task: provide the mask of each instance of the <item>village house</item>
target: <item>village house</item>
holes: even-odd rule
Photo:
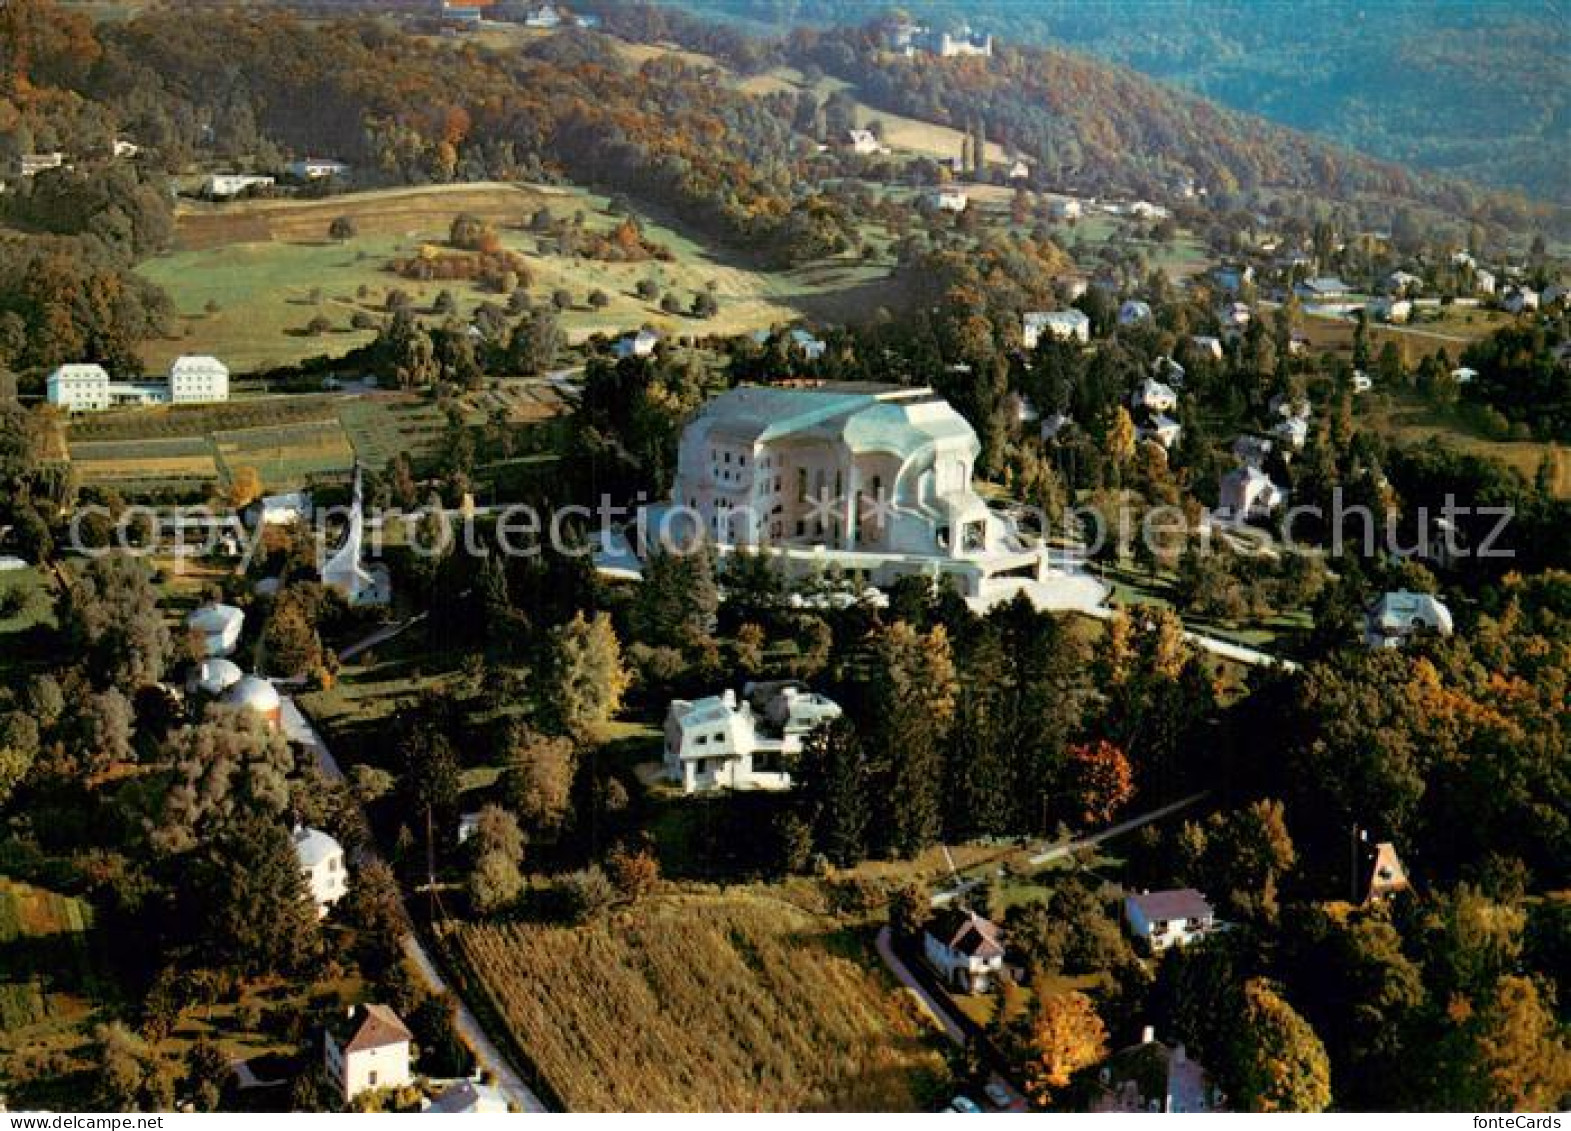
[[[1137,437],[1152,440],[1169,452],[1179,440],[1182,432],[1181,424],[1161,412],[1153,415],[1149,423],[1137,428]]]
[[[1027,311],[1022,316],[1022,344],[1026,350],[1035,349],[1045,331],[1053,340],[1089,343],[1091,326],[1089,317],[1080,310],[1069,309],[1057,311]]]
[[[1223,307],[1219,314],[1219,318],[1225,333],[1239,333],[1246,330],[1252,319],[1252,312],[1247,304],[1240,302],[1232,302]]]
[[[1155,359],[1152,364],[1152,372],[1157,379],[1170,385],[1175,389],[1182,388],[1187,378],[1187,372],[1184,367],[1170,356],[1162,355]]]
[[[1279,421],[1273,428],[1273,433],[1282,443],[1284,450],[1299,452],[1304,448],[1308,437],[1309,421],[1307,417],[1294,415]]]
[[[1191,336],[1190,341],[1191,345],[1197,354],[1219,361],[1224,358],[1224,349],[1222,341],[1218,336]]]
[[[346,1107],[365,1092],[406,1087],[412,1082],[410,1067],[413,1035],[395,1011],[385,1005],[369,1004],[350,1008],[342,1022],[328,1027],[324,1041],[325,1069],[335,1093]]]
[[[24,179],[34,177],[39,173],[64,167],[65,163],[65,154],[61,150],[52,152],[20,154],[15,160],[14,172],[17,177]]]
[[[1423,288],[1423,279],[1416,275],[1401,270],[1390,273],[1384,280],[1384,290],[1393,295],[1406,295],[1410,297]]]
[[[205,181],[202,188],[202,194],[212,199],[229,199],[249,190],[260,188],[272,188],[276,183],[275,178],[270,176],[245,174],[212,174]]]
[[[1138,300],[1130,299],[1124,301],[1121,305],[1118,312],[1118,322],[1120,326],[1130,326],[1151,321],[1152,313],[1148,304]]]
[[[887,151],[874,133],[866,129],[852,129],[847,132],[847,140],[850,147],[853,152],[860,155],[875,155]]]
[[[1255,268],[1251,265],[1225,265],[1212,268],[1211,277],[1219,289],[1234,295],[1241,290],[1246,283],[1252,283],[1256,275]]]
[[[232,655],[238,644],[245,618],[244,612],[238,607],[212,602],[201,606],[187,616],[185,624],[188,631],[201,637],[205,657],[226,657]]]
[[[1274,448],[1272,440],[1254,435],[1241,435],[1235,438],[1231,450],[1233,455],[1241,464],[1257,467],[1261,467]]]
[[[613,355],[619,359],[648,357],[652,355],[660,339],[658,334],[648,329],[641,329],[635,333],[624,335],[613,344]]]
[[[192,670],[187,682],[187,693],[191,694],[199,692],[210,697],[220,696],[244,677],[243,671],[233,661],[220,657],[210,657],[203,660]]]
[[[1476,295],[1494,295],[1497,285],[1497,277],[1493,272],[1479,267],[1473,273],[1473,290]]]
[[[307,157],[290,163],[287,167],[289,174],[296,179],[304,181],[325,179],[330,177],[341,176],[348,172],[349,165],[332,159]]]
[[[111,153],[114,158],[121,159],[136,158],[141,152],[141,146],[127,139],[118,138],[113,140]]]
[[[1447,606],[1434,595],[1403,590],[1384,593],[1366,612],[1365,644],[1372,648],[1398,648],[1414,637],[1426,635],[1450,636],[1454,629],[1453,618]]]
[[[1083,207],[1080,200],[1073,198],[1054,198],[1049,205],[1049,214],[1052,220],[1063,222],[1080,220],[1083,213]]]
[[[1345,299],[1350,293],[1350,287],[1338,277],[1321,276],[1305,280],[1296,287],[1295,291],[1301,299],[1320,301],[1334,301]]]
[[[675,700],[669,705],[665,727],[665,773],[668,779],[681,783],[685,794],[728,789],[786,790],[792,783],[788,772],[762,768],[801,751],[804,738],[817,726],[839,717],[842,709],[831,700],[790,682],[745,686],[741,701],[731,690],[695,701]]]
[[[1031,173],[1031,168],[1024,159],[1016,159],[1011,166],[1008,173],[1008,178],[1013,181],[1020,181],[1029,180]]]
[[[1455,367],[1450,373],[1451,380],[1458,385],[1466,385],[1477,379],[1479,375],[1478,371],[1471,367]]]
[[[1173,412],[1177,404],[1177,394],[1173,388],[1166,384],[1151,378],[1146,378],[1131,396],[1131,407],[1157,413]]]
[[[1245,465],[1221,476],[1219,487],[1219,503],[1216,513],[1219,518],[1240,522],[1267,518],[1286,502],[1286,492],[1272,481],[1270,477],[1257,467]]]
[[[1365,370],[1357,369],[1353,371],[1351,380],[1354,393],[1361,393],[1369,391],[1373,386],[1373,379]]]
[[[1054,571],[1047,548],[1023,533],[1006,513],[994,511],[972,486],[971,475],[982,445],[970,423],[928,388],[858,383],[826,383],[809,387],[745,386],[724,392],[704,405],[682,431],[671,501],[641,510],[642,541],[683,547],[702,537],[723,555],[739,547],[757,547],[777,557],[787,574],[812,574],[835,566],[852,574],[864,585],[881,586],[907,575],[952,578],[963,596],[984,604],[1026,590],[1046,601],[1073,589],[1077,601],[1091,578]]]
[[[1512,314],[1519,314],[1529,311],[1537,311],[1540,306],[1540,297],[1537,292],[1524,286],[1513,286],[1505,294],[1501,301],[1501,308]]]
[[[318,918],[325,918],[333,905],[348,893],[348,876],[343,848],[335,838],[320,830],[301,826],[294,829],[293,836],[295,852],[311,898],[316,906]]]
[[[951,988],[962,993],[987,993],[992,981],[1003,970],[1006,951],[1001,929],[990,920],[966,908],[950,907],[936,913],[923,930],[923,949],[926,960]]]
[[[1173,946],[1185,946],[1211,932],[1216,926],[1213,908],[1200,892],[1192,888],[1185,888],[1127,895],[1124,902],[1125,919],[1130,935],[1154,955]]]
[[[928,199],[931,206],[937,210],[951,212],[957,214],[965,211],[969,202],[968,196],[964,191],[948,189],[942,189],[930,195]]]
[[[1395,298],[1382,298],[1370,304],[1369,311],[1375,318],[1390,324],[1404,324],[1410,320],[1413,304],[1410,300]]]
[[[312,496],[307,492],[302,491],[265,496],[252,506],[259,525],[288,525],[299,522],[309,522],[313,513]]]
[[[1203,1066],[1189,1057],[1183,1044],[1168,1045],[1156,1039],[1154,1027],[1145,1026],[1140,1044],[1118,1051],[1099,1069],[1097,1079],[1102,1093],[1091,1104],[1091,1111],[1102,1113],[1198,1113],[1227,1111],[1225,1095],[1210,1078]]]
[[[822,357],[827,349],[827,343],[810,332],[799,327],[788,330],[784,336],[787,349],[799,353],[806,361],[817,361]],[[752,341],[759,346],[766,346],[773,335],[768,330],[757,330],[750,335]]]

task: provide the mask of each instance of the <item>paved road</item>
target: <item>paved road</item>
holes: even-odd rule
[[[456,1028],[475,1055],[478,1067],[493,1076],[499,1089],[513,1106],[522,1112],[541,1113],[549,1110],[485,1032],[478,1019],[458,994],[451,991],[417,934],[411,932],[403,939],[403,947],[428,989],[433,993],[450,995],[457,1005]],[[286,695],[281,702],[281,724],[284,732],[291,741],[311,750],[324,774],[338,782],[344,778],[341,768],[322,738],[291,697]]]

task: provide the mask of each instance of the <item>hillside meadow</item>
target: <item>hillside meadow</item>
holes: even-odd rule
[[[750,894],[660,896],[587,925],[475,924],[458,928],[456,946],[489,1004],[562,1102],[572,1111],[659,1111],[922,1110],[938,1098],[947,1074],[909,997],[867,968],[861,942],[832,923],[772,898]]]

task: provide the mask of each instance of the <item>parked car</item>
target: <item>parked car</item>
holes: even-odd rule
[[[1014,1096],[1008,1087],[1001,1082],[994,1081],[985,1086],[984,1093],[988,1101],[994,1106],[1000,1109],[1006,1109],[1012,1106],[1014,1102]]]
[[[965,1096],[961,1095],[954,1097],[948,1108],[949,1112],[973,1114],[981,1112],[981,1108],[973,1101]]]

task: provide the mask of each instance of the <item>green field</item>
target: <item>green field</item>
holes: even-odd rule
[[[654,218],[642,216],[646,239],[671,250],[672,262],[610,262],[543,252],[526,222],[541,205],[563,219],[582,212],[586,231],[606,231],[621,221],[607,210],[608,198],[583,191],[502,185],[472,185],[369,193],[310,202],[246,202],[225,206],[188,206],[177,220],[178,251],[144,262],[138,270],[170,294],[179,317],[174,337],[144,342],[143,356],[154,370],[184,352],[212,352],[239,373],[293,363],[320,355],[339,356],[372,339],[372,331],[349,328],[357,310],[382,316],[388,290],[404,290],[422,310],[444,289],[451,290],[464,317],[483,301],[499,302],[503,297],[465,281],[408,281],[385,269],[390,259],[414,256],[423,244],[444,242],[452,219],[459,211],[474,211],[497,225],[503,245],[527,256],[534,300],[546,303],[557,289],[566,289],[575,302],[561,317],[570,340],[580,341],[595,333],[617,334],[647,323],[673,335],[744,332],[796,319],[807,313],[855,315],[873,306],[889,264],[844,257],[785,271],[759,271],[696,241]],[[706,321],[666,313],[635,295],[636,284],[648,277],[687,304],[695,293],[712,287],[720,303],[719,315]],[[341,244],[326,239],[327,227],[337,215],[352,216],[361,234]],[[334,329],[313,337],[304,328],[317,315],[328,319]],[[602,309],[590,309],[586,297],[597,288],[610,298]]]
[[[85,989],[93,978],[86,940],[92,925],[92,909],[86,902],[0,876],[0,976],[0,1037],[81,1010],[76,992]]]

